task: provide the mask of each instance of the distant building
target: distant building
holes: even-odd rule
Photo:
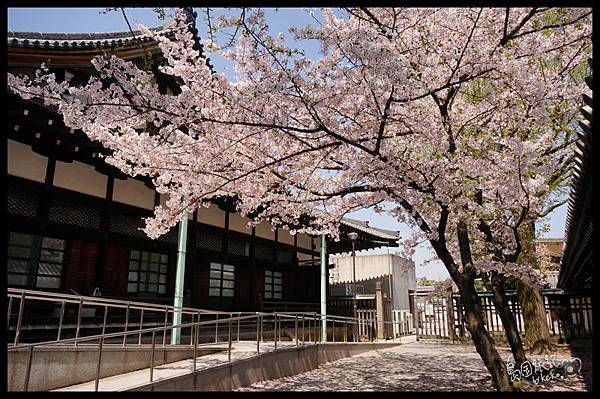
[[[397,254],[376,254],[356,256],[356,263],[355,267],[357,294],[362,295],[375,295],[376,282],[381,282],[383,297],[391,299],[393,310],[411,310],[409,294],[415,292],[416,286],[415,264],[412,260],[404,258]],[[352,266],[352,256],[348,255],[341,256],[331,256],[330,261],[334,266],[330,271],[329,281],[330,285],[330,296],[350,296],[352,292],[353,273]]]
[[[557,286],[560,265],[564,248],[564,240],[560,238],[541,238],[535,240],[536,250],[538,251],[542,250],[550,254],[549,260],[542,260],[540,267],[547,273],[547,278],[548,288],[556,288]]]

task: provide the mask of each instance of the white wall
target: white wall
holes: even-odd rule
[[[229,229],[233,231],[239,232],[250,235],[252,234],[252,228],[248,228],[247,225],[251,220],[246,217],[242,218],[240,214],[236,212],[237,213],[229,213]]]
[[[200,207],[198,213],[198,222],[202,223],[223,228],[225,227],[225,211],[221,210],[218,206],[213,204],[208,208]]]
[[[93,166],[76,161],[69,163],[57,161],[56,162],[53,184],[55,186],[105,199],[108,177],[96,171]]]
[[[43,183],[45,179],[48,160],[47,157],[35,153],[29,145],[25,144],[9,139],[7,142],[7,174]]]
[[[113,201],[150,210],[154,210],[154,190],[149,188],[141,181],[130,178],[125,179],[127,180],[114,179],[113,196]]]
[[[376,254],[374,255],[366,255],[356,256],[356,280],[359,285],[361,281],[376,279],[381,280],[383,292],[389,292],[389,281],[387,277],[391,272],[392,278],[391,282],[392,288],[393,308],[397,310],[409,310],[409,298],[408,291],[416,288],[416,280],[415,265],[412,260],[403,258],[396,254]],[[332,283],[350,283],[353,281],[352,272],[352,256],[348,255],[342,256],[331,256],[330,261],[335,264],[334,269],[330,271],[330,276],[337,276],[337,281],[332,281]],[[365,292],[365,294],[374,294],[374,292]]]
[[[290,234],[288,230],[282,228],[278,228],[278,242],[283,243],[290,245],[294,245],[294,236]]]

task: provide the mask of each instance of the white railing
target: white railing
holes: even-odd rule
[[[392,310],[393,320],[394,336],[406,335],[414,333],[414,326],[412,314],[409,310]]]

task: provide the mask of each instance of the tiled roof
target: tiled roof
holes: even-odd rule
[[[145,42],[151,42],[152,39],[139,31],[132,31],[114,32],[67,33],[18,32],[8,31],[7,35],[8,47],[27,48],[35,48],[58,49],[64,50],[73,49],[97,49],[113,47],[122,47]],[[186,22],[194,26],[195,22],[196,14],[191,7],[186,7],[182,9],[186,16]],[[172,30],[165,25],[152,28],[149,30],[169,35]]]
[[[558,282],[558,288],[571,288],[591,283],[592,275],[592,243],[593,219],[591,211],[592,201],[592,169],[591,148],[593,131],[592,127],[593,113],[593,94],[583,93],[583,99],[585,104],[581,109],[583,118],[579,123],[582,129],[576,144],[570,196],[566,220],[565,239],[565,245]],[[585,79],[588,87],[593,92],[592,75]],[[588,60],[589,66],[593,69],[592,60]]]
[[[80,33],[53,33],[31,32],[15,32],[9,31],[7,34],[8,47],[27,48],[39,48],[63,50],[74,49],[96,49],[120,47],[124,47],[140,43],[151,42],[152,39],[139,31],[129,32],[131,31],[119,32],[102,32]],[[163,26],[152,28],[150,30],[169,35],[170,29]]]
[[[372,235],[383,239],[392,240],[396,240],[400,239],[400,232],[398,231],[389,230],[371,227],[367,221],[363,221],[347,218],[342,218],[341,224],[346,226]]]

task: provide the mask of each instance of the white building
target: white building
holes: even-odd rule
[[[415,265],[412,260],[404,258],[397,254],[381,254],[356,256],[355,270],[357,294],[371,295],[375,294],[376,283],[381,281],[383,296],[392,299],[392,309],[397,310],[410,310],[410,294],[416,290],[416,282]],[[330,297],[352,295],[353,270],[351,254],[340,256],[331,256],[330,261],[334,266],[330,271],[329,281],[330,282]]]

